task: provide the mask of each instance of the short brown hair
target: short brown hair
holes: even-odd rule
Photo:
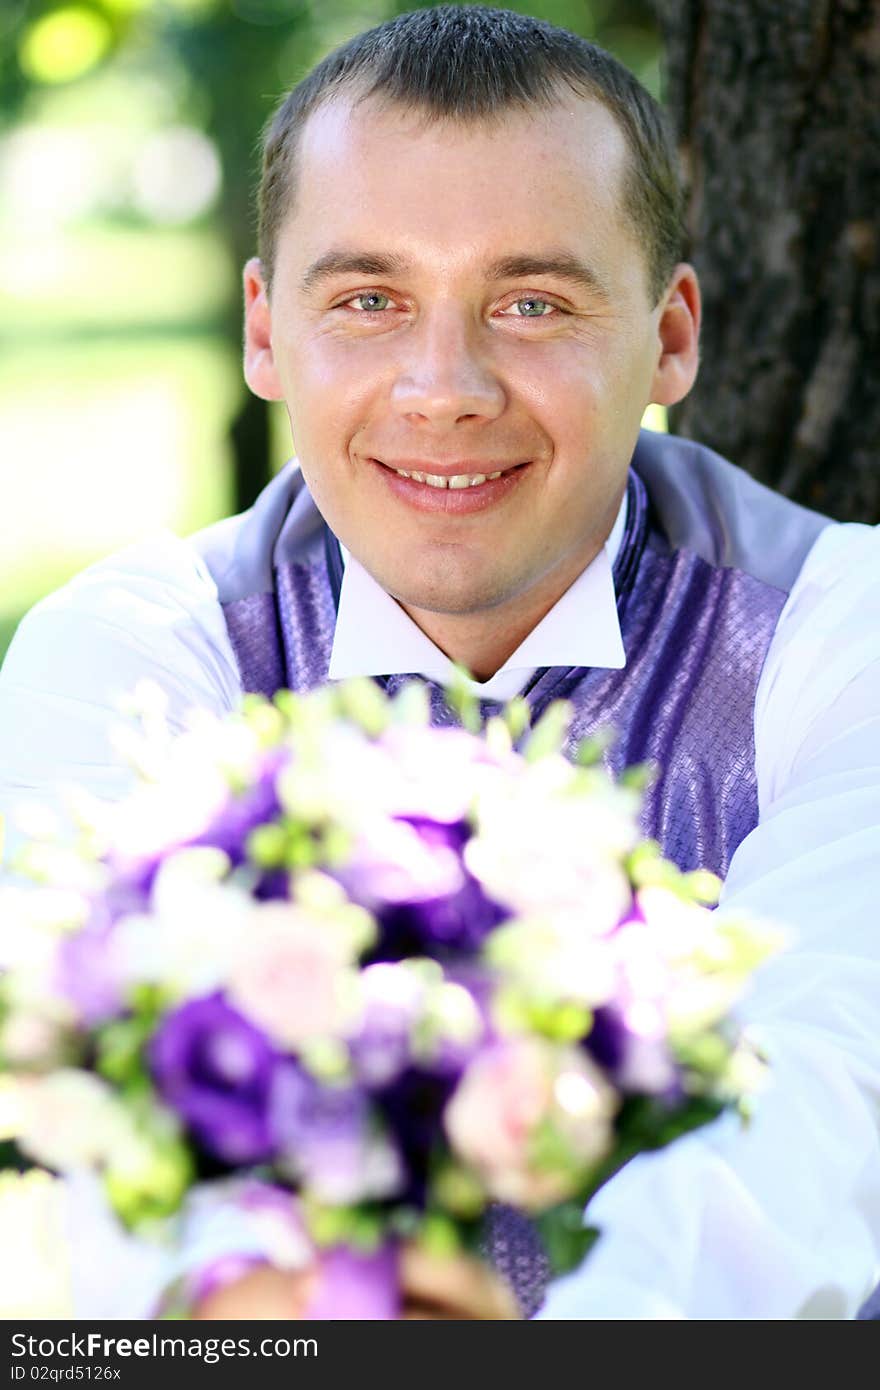
[[[573,33],[540,20],[506,10],[474,5],[446,5],[409,12],[361,34],[331,52],[283,99],[264,132],[262,176],[258,195],[259,247],[267,283],[271,283],[278,233],[293,199],[295,153],[301,130],[316,108],[342,91],[351,92],[358,101],[376,97],[390,104],[424,111],[428,117],[467,120],[487,119],[509,109],[553,104],[564,87],[602,102],[621,125],[633,158],[624,189],[624,205],[644,243],[652,303],[660,298],[682,249],[682,199],[674,148],[662,109],[632,74],[609,53]]]

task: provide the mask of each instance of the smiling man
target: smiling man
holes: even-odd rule
[[[116,695],[151,675],[165,687],[175,723],[192,704],[232,710],[246,691],[303,690],[357,673],[393,689],[413,675],[427,681],[436,722],[453,721],[442,690],[455,662],[468,668],[484,714],[521,692],[537,717],[557,697],[573,702],[572,742],[606,724],[616,729],[612,769],[652,758],[661,770],[645,801],[643,827],[682,868],[707,867],[724,877],[726,899],[793,925],[793,949],[765,971],[748,1016],[773,1059],[773,1088],[749,1130],[725,1120],[663,1152],[632,1162],[599,1193],[590,1214],[607,1232],[584,1269],[551,1288],[528,1227],[501,1214],[488,1246],[528,1312],[544,1317],[852,1318],[880,1273],[880,951],[873,926],[880,833],[880,537],[870,526],[838,525],[775,496],[699,445],[639,431],[646,405],[679,402],[696,377],[700,302],[695,271],[680,259],[680,198],[669,139],[654,101],[618,63],[583,40],[532,19],[482,7],[448,7],[399,17],[329,55],[283,102],[267,133],[260,199],[261,253],[245,267],[247,382],[261,397],[287,402],[297,455],[248,511],[184,541],[160,536],[95,566],[31,613],[14,641],[0,681],[0,759],[5,807],[74,780],[112,798],[128,778],[107,739]],[[466,1307],[499,1308],[482,1284]]]
[[[289,161],[284,210],[264,205],[265,253],[246,268],[248,382],[260,396],[287,401],[303,477],[332,532],[435,645],[485,682],[501,667],[601,551],[618,515],[642,414],[649,400],[669,405],[683,397],[695,376],[699,297],[693,270],[685,265],[664,268],[662,289],[623,197],[633,161],[618,119],[598,100],[573,93],[469,123],[376,99],[363,101],[345,85],[304,121],[282,110],[274,159]]]

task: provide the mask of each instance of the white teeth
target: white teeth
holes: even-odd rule
[[[416,471],[411,472],[401,469],[394,469],[399,475],[436,488],[444,488],[459,489],[480,485],[488,480],[492,481],[501,477],[503,470],[496,471],[488,475],[481,474],[473,475],[455,475],[448,477],[423,473]]]

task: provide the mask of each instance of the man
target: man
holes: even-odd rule
[[[69,780],[118,796],[126,779],[106,740],[115,695],[149,674],[164,684],[175,721],[193,704],[231,710],[244,690],[302,689],[355,674],[373,675],[391,690],[413,672],[429,681],[434,719],[450,721],[441,688],[454,660],[470,670],[485,710],[522,691],[536,714],[558,696],[574,702],[573,739],[609,722],[617,729],[613,768],[653,757],[662,771],[645,804],[644,827],[683,868],[707,867],[726,877],[725,898],[794,925],[795,947],[765,972],[748,1016],[773,1059],[773,1088],[748,1132],[727,1120],[622,1170],[590,1207],[606,1234],[583,1269],[550,1287],[539,1317],[853,1317],[880,1274],[880,951],[873,926],[880,825],[880,541],[871,527],[837,524],[782,501],[700,446],[638,432],[645,406],[681,401],[696,377],[700,302],[695,271],[680,260],[679,199],[669,141],[655,103],[615,61],[565,32],[509,12],[454,6],[401,17],[331,54],[284,102],[267,133],[261,199],[261,256],[245,268],[247,382],[261,397],[286,400],[298,456],[250,510],[184,542],[164,536],[94,567],[29,615],[11,648],[0,685],[5,803]],[[544,1274],[521,1229],[495,1232],[494,1252],[530,1312],[542,1302]]]

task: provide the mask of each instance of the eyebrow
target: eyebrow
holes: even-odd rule
[[[486,267],[486,278],[491,281],[547,276],[565,281],[591,294],[608,300],[609,293],[601,276],[587,264],[567,251],[545,255],[521,254],[497,258]],[[411,269],[410,263],[398,255],[334,248],[320,257],[303,273],[300,286],[304,293],[309,293],[326,281],[342,274],[358,274],[370,276],[399,276]]]

